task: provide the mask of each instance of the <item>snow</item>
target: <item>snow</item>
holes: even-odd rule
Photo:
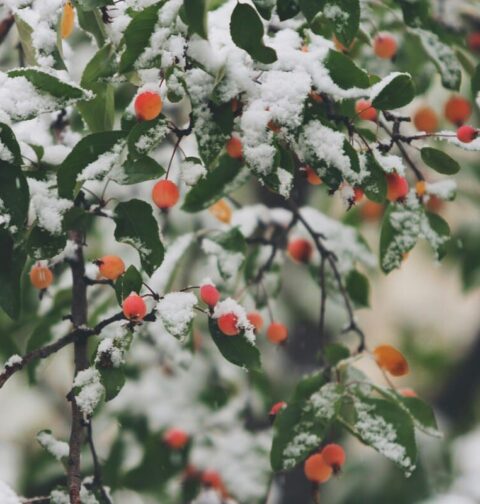
[[[206,168],[200,163],[188,160],[183,160],[180,166],[180,171],[182,180],[189,186],[193,186],[202,178],[206,176],[207,172]]]
[[[67,458],[69,454],[69,447],[68,443],[56,440],[50,431],[42,431],[37,434],[37,440],[40,444],[45,449],[58,460],[60,461]]]
[[[23,361],[23,359],[20,355],[16,354],[13,355],[9,357],[9,358],[4,365],[5,369],[20,365]]]
[[[13,492],[9,486],[2,481],[0,479],[0,502],[3,504],[21,504],[21,502],[17,495]]]
[[[448,179],[434,182],[427,182],[425,188],[426,186],[426,193],[429,195],[434,195],[438,197],[443,200],[451,200],[455,198],[457,188],[457,184],[454,180]]]
[[[92,367],[77,373],[73,384],[74,388],[79,389],[76,393],[76,402],[83,415],[85,421],[88,421],[96,407],[102,398],[104,393],[104,388],[100,382],[100,374],[98,370]]]
[[[127,155],[125,147],[127,142],[124,140],[116,143],[112,149],[102,154],[94,161],[88,164],[77,176],[77,182],[83,182],[89,180],[101,180],[109,173],[116,168],[119,170]]]
[[[197,298],[192,292],[173,292],[166,295],[158,303],[156,308],[165,327],[169,333],[178,338],[182,338],[186,336],[193,320],[194,316],[194,307],[197,303]]]
[[[1,161],[10,162],[14,160],[13,154],[12,153],[4,143],[0,140],[0,159]]]
[[[205,238],[202,242],[202,248],[205,253],[213,256],[217,259],[217,263],[220,273],[227,279],[234,278],[238,273],[244,261],[244,254],[240,252],[234,252],[223,247],[219,244],[212,240]]]

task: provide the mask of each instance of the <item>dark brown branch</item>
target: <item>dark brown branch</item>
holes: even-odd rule
[[[93,462],[93,485],[99,490],[104,501],[105,502],[111,503],[111,500],[103,485],[101,465],[98,457],[94,443],[93,437],[92,426],[92,422],[91,419],[87,426],[87,438]]]
[[[14,23],[14,16],[13,14],[9,14],[8,16],[3,19],[0,23],[0,44],[5,40],[8,35],[9,32]]]

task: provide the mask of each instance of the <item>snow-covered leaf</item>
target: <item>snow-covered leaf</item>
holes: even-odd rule
[[[149,121],[142,121],[137,123],[131,130],[128,135],[127,141],[130,155],[135,158],[146,154],[155,147],[165,138],[169,131],[167,124],[166,116],[160,115],[156,119]]]
[[[205,39],[208,37],[207,30],[207,18],[208,0],[184,0],[183,4],[186,21],[192,33],[196,33]]]
[[[412,101],[415,95],[415,90],[411,75],[404,73],[400,73],[394,72],[374,85],[371,90],[370,97],[373,107],[382,110],[389,110],[403,107]]]
[[[242,268],[245,260],[245,255],[247,247],[244,237],[237,227],[225,232],[219,232],[210,235],[202,241],[202,249],[208,254],[216,257],[218,269],[221,275],[224,279],[234,278]]]
[[[364,89],[369,87],[370,83],[368,74],[355,65],[352,59],[348,56],[338,51],[330,50],[326,58],[323,63],[328,71],[332,80],[341,88],[346,90],[355,87]]]

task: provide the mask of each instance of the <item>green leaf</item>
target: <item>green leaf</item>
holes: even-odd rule
[[[366,152],[366,163],[365,167],[369,174],[362,180],[362,187],[368,199],[378,203],[382,203],[385,201],[387,190],[387,183],[385,173],[371,152]]]
[[[366,307],[370,306],[369,300],[369,296],[370,290],[368,278],[366,276],[355,270],[352,270],[348,275],[346,279],[346,288],[350,298],[358,307]]]
[[[473,75],[471,79],[471,87],[472,93],[473,95],[477,95],[480,91],[480,64],[478,64],[475,68],[474,74]]]
[[[209,317],[209,327],[210,333],[215,344],[226,360],[238,366],[251,370],[261,370],[261,365],[260,352],[256,346],[251,342],[241,333],[235,336],[226,336],[219,330],[216,319]]]
[[[244,263],[247,246],[244,237],[237,227],[225,232],[219,232],[214,234],[210,234],[203,240],[203,246],[205,250],[213,255],[217,257],[217,265],[222,278],[227,279],[237,275]],[[212,248],[211,241],[215,244]],[[236,268],[231,268],[233,263]]]
[[[153,271],[161,265],[164,257],[164,248],[160,238],[160,232],[156,221],[153,216],[152,207],[147,203],[140,200],[134,199],[127,202],[123,202],[118,204],[115,210],[115,217],[114,219],[116,224],[115,237],[118,241],[129,244],[138,250],[142,265],[148,275],[152,275]]]
[[[113,0],[76,0],[76,3],[82,8],[86,10],[91,10],[110,5],[113,5]]]
[[[447,154],[440,150],[433,148],[429,147],[421,148],[421,157],[425,164],[426,164],[441,174],[450,175],[456,174],[460,170],[460,166],[458,162]]]
[[[336,36],[341,43],[348,47],[354,39],[359,29],[360,17],[360,7],[359,0],[336,0],[328,1],[324,2],[322,14],[329,23]]]
[[[416,428],[434,437],[442,437],[442,435],[439,431],[433,410],[431,406],[417,397],[406,397],[396,394],[396,400],[398,401],[406,408],[412,419]]]
[[[21,301],[21,277],[26,258],[26,253],[21,247],[15,246],[12,237],[4,230],[0,230],[0,306],[10,318],[17,319],[20,313]]]
[[[379,92],[374,91],[374,96],[372,100],[373,107],[382,110],[386,110],[395,109],[406,105],[412,101],[415,96],[415,90],[413,82],[410,75],[406,74],[398,74],[390,80],[391,76],[385,78],[376,85],[381,87]],[[382,84],[386,79],[388,83],[385,85]],[[375,85],[373,89],[375,90]]]
[[[107,39],[107,35],[100,11],[96,10],[88,10],[78,7],[76,10],[78,21],[81,28],[92,35],[95,39],[97,43],[98,47],[102,47]]]
[[[150,44],[150,39],[157,23],[159,10],[164,4],[166,0],[161,0],[137,13],[127,27],[124,33],[123,42],[125,49],[120,58],[119,71],[121,73],[129,72],[135,69],[135,63],[143,52]]]
[[[328,54],[324,61],[324,65],[329,72],[331,79],[341,88],[346,90],[355,87],[364,89],[369,87],[370,85],[368,74],[355,65],[351,58],[340,52],[332,50],[329,50]]]
[[[274,426],[274,433],[271,451],[271,466],[274,471],[286,470],[291,469],[306,458],[311,452],[319,448],[323,442],[336,415],[339,411],[342,400],[343,387],[337,384],[329,383],[322,385],[318,385],[318,376],[314,374],[313,391],[310,383],[307,385],[308,395],[303,391],[303,397],[298,397],[298,389],[293,399],[287,403],[287,407],[281,410],[277,415]],[[310,376],[307,380],[311,380]]]
[[[245,180],[244,174],[241,172],[242,162],[225,154],[221,156],[218,161],[218,165],[213,169],[192,188],[186,195],[182,208],[184,211],[194,213],[206,209],[212,205],[226,194],[231,192],[240,186]]]
[[[277,0],[277,13],[281,21],[293,18],[299,13],[300,9],[297,0]]]
[[[100,380],[105,390],[105,401],[107,402],[115,398],[124,386],[126,380],[125,376],[125,372],[123,368],[109,367],[99,367],[98,369],[100,373]]]
[[[135,158],[146,154],[155,147],[166,137],[169,132],[166,117],[160,114],[156,119],[149,121],[143,121],[139,122],[133,127],[128,135],[127,140],[130,155]]]
[[[447,252],[447,245],[450,239],[450,229],[448,223],[439,215],[434,213],[426,212],[426,216],[431,229],[433,230],[436,236],[431,239],[430,243],[436,252],[437,258],[439,260],[443,259]],[[437,244],[438,238],[443,239],[443,241]]]
[[[230,24],[230,32],[233,42],[239,47],[248,52],[253,59],[265,64],[271,64],[277,60],[276,52],[272,48],[265,46],[263,42],[264,30],[263,24],[254,8],[247,4],[237,3],[233,11]]]
[[[429,0],[417,0],[413,2],[410,0],[397,0],[401,7],[405,23],[409,26],[416,27],[428,24],[431,18],[430,5]]]
[[[27,251],[30,256],[36,260],[47,259],[56,255],[64,249],[66,245],[66,236],[62,234],[60,235],[53,235],[46,230],[38,226],[32,228],[29,234],[27,242]]]
[[[94,133],[85,137],[80,140],[58,168],[57,179],[59,195],[64,198],[73,199],[80,184],[77,183],[77,176],[90,164],[97,160],[100,156],[113,148],[117,142],[124,138],[126,132],[120,131]]]
[[[120,184],[125,185],[134,184],[145,181],[160,178],[165,172],[164,168],[152,158],[148,156],[142,156],[135,159],[128,155],[121,168],[120,172],[114,174],[111,178]]]
[[[117,299],[120,305],[126,297],[132,292],[139,293],[141,289],[142,285],[142,277],[139,271],[132,265],[125,271],[125,272],[115,283],[115,290]]]
[[[455,90],[459,90],[462,76],[460,64],[453,50],[447,45],[441,41],[438,35],[428,30],[420,28],[410,28],[409,31],[418,37],[427,56],[436,66],[440,74],[443,86],[448,89]]]
[[[5,227],[9,228],[11,232],[15,234],[19,231],[23,230],[28,215],[29,199],[29,189],[26,179],[19,166],[0,161],[0,215],[2,215]],[[1,230],[2,224],[0,225]]]
[[[192,33],[196,33],[206,39],[208,38],[207,29],[207,16],[208,0],[184,0],[184,8],[186,21]]]
[[[397,464],[409,476],[415,468],[417,454],[413,423],[409,414],[395,402],[383,399],[370,398],[357,395],[353,399],[353,405],[355,417],[353,425],[349,425],[353,434],[357,436],[361,441]]]
[[[0,139],[1,143],[5,146],[2,151],[2,160],[19,166],[22,164],[22,160],[20,148],[13,131],[9,126],[3,123],[0,123]],[[7,151],[4,151],[6,147]]]
[[[32,27],[24,20],[19,15],[15,15],[15,22],[20,40],[21,46],[24,53],[25,63],[30,66],[37,65],[35,49],[33,48],[32,37]]]
[[[341,344],[335,343],[329,343],[325,348],[324,355],[325,359],[331,366],[335,366],[341,361],[350,357],[350,350],[345,346]]]

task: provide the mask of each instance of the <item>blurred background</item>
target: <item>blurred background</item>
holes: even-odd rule
[[[218,471],[229,494],[240,503],[299,504],[311,502],[311,488],[301,469],[273,478],[268,465],[271,432],[267,413],[274,402],[287,399],[300,376],[319,367],[317,325],[320,291],[306,268],[293,263],[282,253],[281,289],[272,298],[271,307],[291,331],[288,343],[284,348],[271,347],[262,334],[258,337],[265,375],[248,374],[226,362],[210,341],[203,321],[195,322],[193,352],[168,335],[160,325],[152,324],[137,333],[128,358],[128,382],[116,399],[102,406],[93,419],[94,436],[104,468],[104,482],[111,488],[115,504],[188,502],[184,472],[163,479],[157,446],[161,431],[173,426],[187,430],[193,439],[189,462],[198,469]],[[463,166],[457,178],[457,199],[452,202],[436,202],[435,210],[449,222],[453,236],[446,259],[437,265],[427,244],[420,243],[404,261],[400,269],[385,277],[376,266],[366,270],[371,281],[370,306],[357,311],[358,320],[365,333],[369,349],[381,343],[392,343],[406,355],[412,372],[406,377],[394,380],[397,387],[409,387],[434,406],[443,439],[420,436],[418,470],[407,480],[394,465],[352,437],[340,438],[349,456],[343,473],[322,488],[320,501],[333,504],[408,504],[412,503],[473,504],[480,502],[480,225],[480,160],[477,153],[468,154],[452,146],[449,151]],[[68,440],[71,411],[65,397],[70,390],[73,373],[71,349],[65,349],[38,366],[16,374],[0,392],[0,479],[23,496],[45,495],[65,480],[62,466],[35,441],[37,432],[49,428],[58,440]],[[224,284],[198,243],[197,231],[203,228],[226,229],[208,210],[194,217],[175,208],[168,216],[157,214],[166,242],[172,247],[172,267],[152,277],[152,287],[165,292],[197,283],[209,275],[228,292],[233,286]],[[60,279],[41,301],[31,289],[25,289],[23,317],[14,323],[0,312],[0,363],[15,353],[23,353],[32,340],[38,344],[66,333],[70,324],[60,319],[69,312],[69,270],[60,265],[55,273]],[[381,215],[362,203],[347,212],[338,194],[330,196],[326,187],[309,186],[301,193],[302,202],[359,229],[377,258]],[[395,68],[412,72],[421,95],[400,114],[413,115],[420,106],[431,106],[443,122],[443,106],[452,93],[444,89],[429,64],[415,56],[416,50],[408,41],[401,46]],[[137,253],[113,240],[113,223],[105,219],[91,225],[86,254],[89,262],[106,253],[122,255],[126,264],[139,265]],[[45,145],[44,163],[58,164],[62,155],[49,131],[56,114],[35,118],[38,135],[34,143],[26,136],[34,128],[17,125],[15,134],[24,142]],[[281,199],[252,181],[233,196],[242,205],[263,204],[252,209],[254,217],[284,205]],[[78,30],[64,47],[67,66],[76,81],[93,53],[89,39]],[[467,21],[468,30],[480,29],[480,17],[475,2],[448,0],[437,5],[448,10],[449,21]],[[96,286],[90,290],[90,324],[119,310],[107,286]],[[353,336],[339,336],[347,318],[341,305],[327,303],[328,340],[354,344]],[[18,37],[13,29],[0,45],[0,69],[5,70],[18,65]],[[106,196],[120,200],[135,197],[148,200],[152,183],[123,187],[111,183]],[[119,113],[129,107],[136,88],[126,84],[118,87],[115,102]],[[384,75],[394,67],[392,63],[368,58],[368,49],[362,49],[364,62],[369,71]],[[187,104],[166,104],[166,111],[179,125],[188,122]],[[367,356],[357,366],[382,385],[384,378]],[[71,110],[68,146],[79,140],[80,119]],[[173,145],[164,145],[153,157],[166,166]],[[245,216],[229,202],[234,211],[232,222],[245,223]],[[195,152],[195,140],[188,138],[182,146],[186,152]],[[459,93],[474,102],[467,80]],[[87,451],[82,460],[87,475],[92,466]],[[104,188],[92,182],[87,188],[98,194]],[[254,309],[256,301],[247,295],[242,302]],[[0,6],[0,21],[8,16],[7,8]],[[379,13],[383,23],[390,24],[388,13]],[[470,123],[478,126],[478,106]],[[172,178],[178,178],[178,163],[175,159]],[[265,306],[260,312],[268,318]]]

